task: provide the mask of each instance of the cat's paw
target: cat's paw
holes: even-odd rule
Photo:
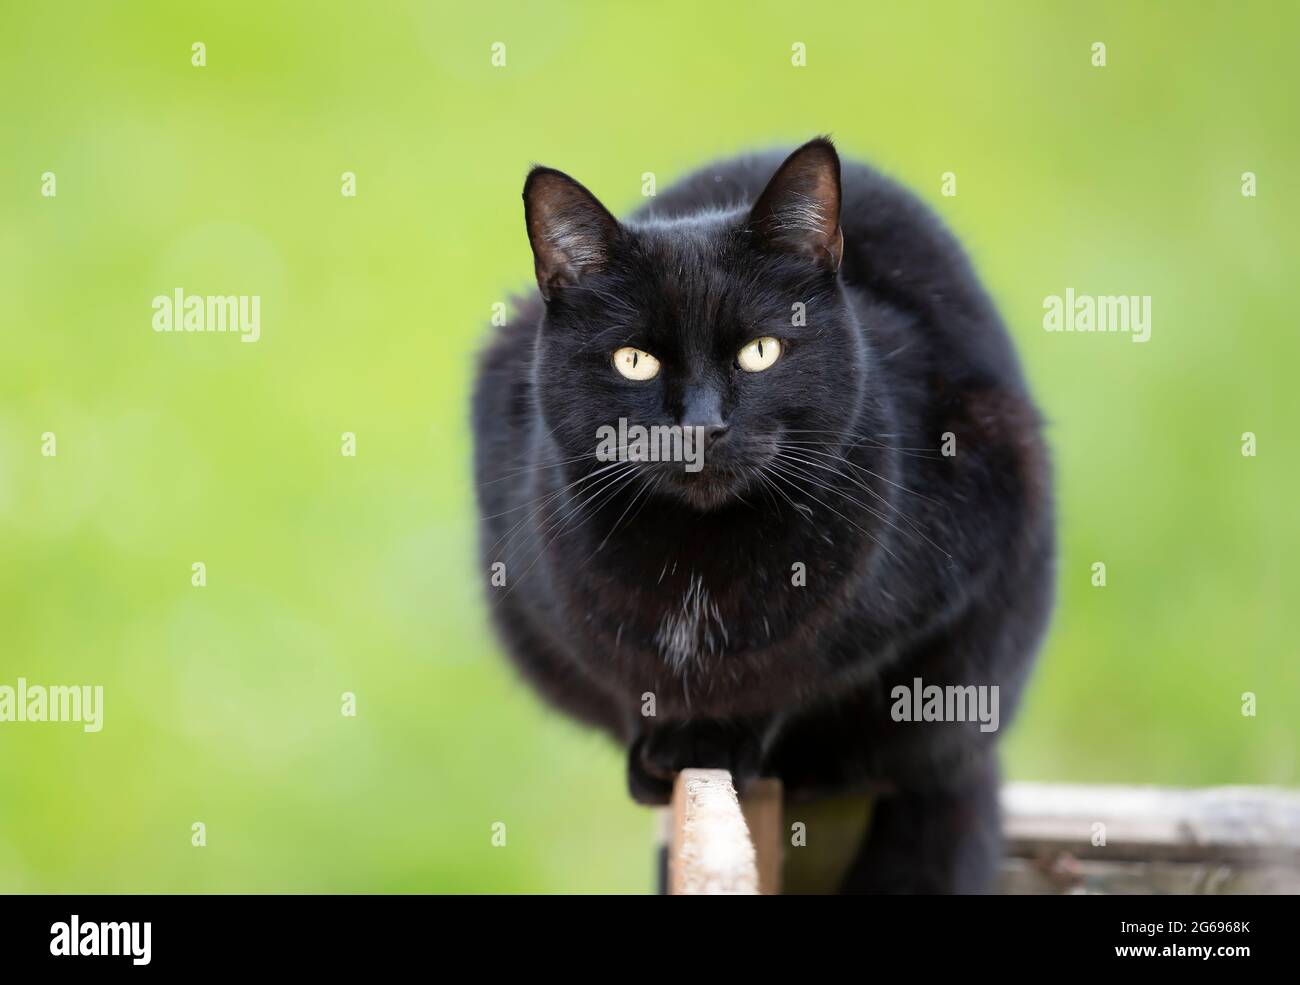
[[[629,750],[627,768],[627,779],[629,792],[634,801],[645,806],[664,806],[670,802],[673,784],[673,774],[671,770],[665,771],[646,756],[647,736],[643,735],[635,740]]]
[[[661,726],[639,736],[628,751],[628,788],[634,800],[646,805],[663,805],[669,803],[675,774],[686,768],[718,768],[730,770],[737,792],[742,794],[751,781],[758,777],[761,764],[761,746],[757,735],[747,727],[727,722],[703,720]]]

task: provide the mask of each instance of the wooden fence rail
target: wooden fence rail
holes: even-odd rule
[[[1264,788],[1231,787],[1194,790],[1136,787],[1012,783],[1002,793],[1006,850],[999,891],[1012,894],[1083,893],[1154,894],[1300,893],[1300,793]],[[671,894],[779,894],[786,865],[807,846],[791,847],[795,812],[783,813],[779,781],[759,780],[741,803],[725,770],[683,770],[675,784],[667,838],[666,891]],[[861,835],[861,824],[854,824],[833,836]],[[805,833],[811,839],[828,829],[809,826]],[[847,842],[837,854],[850,858],[854,845]]]

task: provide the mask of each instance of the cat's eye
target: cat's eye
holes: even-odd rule
[[[737,356],[737,362],[743,370],[753,373],[764,371],[772,366],[781,354],[781,343],[775,337],[762,337],[752,341],[741,349]]]
[[[645,351],[632,347],[622,347],[613,353],[613,363],[621,375],[628,379],[641,381],[651,379],[659,373],[660,364],[656,357]]]

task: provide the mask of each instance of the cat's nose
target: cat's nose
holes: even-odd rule
[[[683,396],[680,419],[681,427],[704,428],[725,431],[726,425],[723,419],[720,394],[713,387],[705,385],[697,385],[688,388]]]
[[[716,442],[725,436],[729,426],[723,423],[694,425],[698,438],[706,452],[711,449]]]
[[[706,451],[714,445],[727,431],[727,426],[723,418],[720,398],[716,391],[710,388],[699,387],[687,392],[681,416],[681,426],[693,430],[697,439]]]

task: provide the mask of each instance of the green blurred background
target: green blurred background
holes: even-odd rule
[[[1058,471],[1062,539],[1059,612],[1023,713],[1007,739],[1011,778],[1183,785],[1300,783],[1300,671],[1295,630],[1300,336],[1296,323],[1297,9],[1285,4],[904,4],[656,4],[3,3],[0,32],[0,683],[103,684],[107,711],[101,734],[62,724],[0,724],[0,891],[647,891],[653,816],[627,801],[619,751],[544,709],[511,673],[486,627],[475,544],[466,395],[493,303],[531,284],[519,190],[532,161],[571,171],[619,213],[639,205],[643,171],[666,183],[714,156],[832,133],[845,155],[867,158],[918,190],[963,238],[1012,329],[1048,418]],[[153,333],[151,298],[174,291],[262,296],[262,340]],[[1153,296],[1153,338],[1047,334],[1041,326],[1044,295],[1078,292]],[[1241,196],[1241,173],[1258,173],[1258,198]],[[1242,431],[1258,434],[1258,457],[1240,455]],[[1090,564],[1107,563],[1108,587],[1091,587]],[[341,172],[357,173],[357,197],[340,196]],[[191,587],[192,562],[208,564],[208,587]],[[207,824],[207,848],[190,847],[192,822]],[[1258,717],[1241,715],[1241,692],[1258,694]],[[357,433],[357,457],[340,455],[341,432]],[[340,715],[342,692],[357,693],[358,717]],[[57,198],[40,196],[42,172],[57,174]],[[39,454],[44,431],[57,434],[57,458]],[[957,197],[939,195],[944,171],[957,174]],[[1107,67],[1091,66],[1092,42],[1107,44]],[[791,66],[792,43],[807,45],[807,67]],[[207,67],[191,66],[193,42],[206,43]],[[495,821],[507,824],[507,847],[490,845]],[[489,63],[496,41],[506,43],[506,67]]]

